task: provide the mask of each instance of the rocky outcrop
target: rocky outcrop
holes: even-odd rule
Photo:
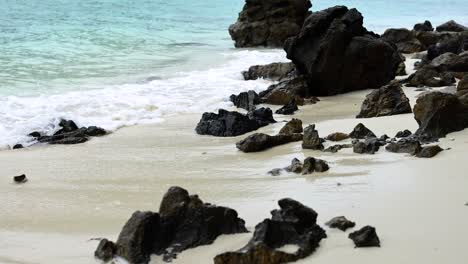
[[[293,118],[293,119],[287,122],[279,132],[280,135],[288,135],[297,133],[301,133],[303,132],[302,121],[299,119],[297,119]]]
[[[256,152],[261,151],[280,145],[286,144],[288,143],[302,140],[303,136],[302,134],[281,134],[273,136],[261,133],[255,133],[240,141],[236,143],[236,147],[240,150],[247,153],[250,152]]]
[[[366,118],[395,115],[408,113],[412,112],[409,100],[406,96],[399,81],[392,81],[391,83],[379,89],[375,90],[368,94],[362,104],[360,113],[355,117],[360,118]]]
[[[412,135],[412,132],[406,129],[405,130],[397,132],[395,136],[395,138],[404,138],[408,137]]]
[[[434,29],[430,21],[427,20],[422,23],[419,23],[415,24],[413,29],[414,31],[427,32],[432,32]]]
[[[246,115],[232,111],[232,112],[220,109],[217,114],[213,113],[204,113],[196,128],[196,132],[201,135],[209,135],[225,137],[236,136],[244,134],[248,132],[256,130],[259,128],[275,122],[271,109],[267,108],[260,108],[250,112]]]
[[[249,92],[242,92],[238,95],[234,95],[234,94],[230,96],[230,100],[236,107],[244,109],[248,111],[252,111],[256,109],[256,105],[260,103],[260,99],[258,94],[254,91],[252,90],[247,91]]]
[[[383,142],[376,138],[367,138],[363,141],[355,141],[353,144],[353,151],[354,153],[363,154],[374,154],[378,151],[380,147],[386,144],[385,140],[384,142]]]
[[[292,99],[291,101],[279,109],[275,111],[276,114],[289,115],[295,114],[293,113],[299,109],[297,105],[295,99]]]
[[[448,86],[454,84],[456,80],[452,74],[448,72],[439,72],[432,68],[428,67],[424,67],[419,69],[414,73],[407,78],[405,82],[406,82],[406,86],[417,87],[422,87],[426,86],[431,87],[437,87]]]
[[[314,158],[315,157],[307,157],[304,161],[302,168],[302,174],[306,175],[307,174],[311,174],[314,172],[325,172],[329,170],[329,167],[327,162],[323,160]]]
[[[152,254],[163,255],[165,261],[169,261],[182,251],[189,248],[210,244],[220,235],[247,232],[244,221],[238,217],[235,210],[202,202],[197,195],[190,195],[186,190],[179,187],[171,187],[164,196],[160,206],[159,213],[138,211],[134,213],[124,226],[115,244],[102,239],[94,255],[103,260],[108,260],[114,257],[112,253],[125,259],[131,263],[148,263]]]
[[[457,32],[468,31],[468,27],[462,26],[464,25],[459,24],[453,20],[448,21],[436,27],[436,31],[441,32],[447,31],[452,32]]]
[[[419,153],[421,149],[421,145],[419,141],[415,139],[411,138],[403,138],[396,142],[391,142],[386,146],[386,150],[390,152],[397,153],[408,153],[412,155]]]
[[[435,156],[443,150],[440,146],[436,145],[432,145],[434,146],[426,146],[421,149],[416,155],[417,157],[422,158],[431,158]]]
[[[276,105],[283,105],[287,104],[294,99],[297,105],[313,104],[319,101],[316,97],[309,95],[308,91],[307,84],[303,76],[297,76],[282,81],[276,84],[271,85],[268,89],[259,93],[262,102],[264,103]]]
[[[398,50],[403,53],[412,53],[419,52],[425,50],[424,46],[415,36],[412,31],[404,28],[395,28],[391,29],[387,29],[384,33],[381,38],[386,41],[392,43],[396,45]]]
[[[293,76],[295,71],[295,67],[293,63],[290,62],[286,63],[273,63],[265,65],[257,65],[251,66],[247,71],[241,72],[245,80],[254,80],[262,78],[263,79],[269,79],[274,81],[278,81],[289,78],[289,77]]]
[[[432,92],[419,97],[417,100],[413,110],[415,118],[420,127],[416,132],[416,134],[426,136],[433,139],[437,139],[444,136],[449,133],[462,130],[468,127],[468,105],[464,104],[456,95],[438,92]]]
[[[318,131],[315,129],[315,125],[310,125],[304,129],[304,135],[303,139],[302,148],[307,149],[319,150],[323,150],[324,147],[322,143],[323,141],[319,136]]]
[[[356,139],[375,138],[376,138],[376,136],[371,130],[366,127],[361,123],[358,123],[360,124],[356,125],[352,132],[350,133],[349,134],[350,137]]]
[[[288,39],[285,44],[286,55],[296,66],[299,73],[304,75],[307,83],[308,95],[321,96],[333,95],[356,90],[381,87],[394,78],[397,69],[402,60],[397,50],[386,41],[378,39],[376,35],[366,30],[363,26],[363,16],[355,9],[349,9],[344,6],[338,6],[312,13],[305,21],[300,33],[294,37]]]
[[[317,213],[312,209],[292,199],[286,198],[279,201],[280,210],[273,210],[271,219],[266,219],[255,227],[255,231],[251,239],[245,247],[233,252],[227,252],[217,255],[214,259],[214,264],[278,264],[296,261],[304,258],[312,254],[319,245],[320,241],[327,236],[325,232],[317,223]],[[286,245],[296,245],[300,248],[292,253],[285,252],[278,249]]]
[[[312,6],[309,0],[277,0],[273,1],[267,0],[247,0],[240,14],[237,22],[229,27],[229,32],[232,38],[235,42],[235,47],[254,47],[259,46],[282,47],[286,39],[297,34],[298,34],[305,19],[309,14],[309,8]]]
[[[337,228],[341,230],[341,231],[345,231],[349,228],[353,228],[355,226],[355,222],[353,222],[349,220],[344,216],[339,216],[333,218],[324,224],[332,228]]]
[[[370,226],[366,226],[362,228],[361,229],[354,232],[350,233],[348,237],[354,242],[356,248],[357,247],[380,247],[380,240],[378,236],[374,227]]]

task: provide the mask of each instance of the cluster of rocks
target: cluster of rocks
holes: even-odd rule
[[[271,176],[276,176],[280,175],[282,171],[290,172],[298,174],[302,174],[304,175],[311,174],[315,172],[325,172],[329,170],[329,166],[327,162],[323,160],[311,157],[306,157],[303,162],[296,158],[292,160],[290,165],[284,168],[280,168],[274,169],[268,172]]]

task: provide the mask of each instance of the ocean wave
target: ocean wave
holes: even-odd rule
[[[241,72],[252,65],[281,61],[286,61],[284,52],[280,50],[242,50],[238,51],[227,51],[219,56],[227,62],[220,66],[200,71],[180,72],[167,79],[149,77],[148,82],[106,86],[101,89],[89,90],[78,90],[59,94],[43,95],[31,97],[10,96],[0,97],[0,148],[8,148],[18,143],[28,146],[34,143],[31,138],[26,135],[33,131],[42,131],[51,135],[57,128],[57,124],[61,118],[72,119],[80,126],[96,125],[112,131],[124,126],[162,122],[167,116],[182,113],[201,113],[205,111],[214,111],[220,108],[232,106],[228,99],[230,94],[250,90],[260,91],[265,89],[272,83],[266,80],[246,81],[242,79]]]

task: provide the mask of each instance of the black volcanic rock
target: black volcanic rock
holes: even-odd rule
[[[277,114],[287,115],[291,115],[294,114],[295,111],[299,110],[299,109],[296,103],[295,99],[292,99],[289,103],[285,105],[276,111],[274,112]]]
[[[429,31],[433,31],[434,29],[430,21],[427,20],[422,23],[419,23],[415,24],[413,30],[416,31],[423,31],[421,32]]]
[[[13,177],[13,181],[16,183],[24,183],[28,181],[28,180],[25,174],[21,174],[23,175],[15,176]]]
[[[256,109],[256,105],[260,103],[260,99],[258,94],[254,91],[252,90],[247,91],[249,92],[242,92],[237,95],[234,95],[234,94],[230,96],[230,101],[232,101],[235,106],[239,108],[242,108],[248,111],[252,111]]]
[[[432,145],[434,146],[426,146],[421,149],[416,155],[417,157],[422,158],[431,158],[435,156],[443,150],[440,146],[436,145]]]
[[[450,20],[436,27],[436,31],[441,32],[447,31],[452,32],[457,32],[468,31],[468,27],[459,24],[453,20]]]
[[[276,146],[281,145],[288,143],[302,140],[303,136],[304,135],[296,133],[294,134],[281,134],[273,136],[261,133],[255,133],[240,141],[236,143],[236,147],[240,150],[244,152],[257,152],[265,150]]]
[[[355,225],[355,223],[347,219],[347,218],[343,216],[339,216],[333,218],[327,222],[325,224],[331,228],[337,228],[341,230],[341,231],[345,231],[349,228],[353,228]]]
[[[304,135],[303,139],[302,148],[306,149],[323,150],[324,147],[322,143],[323,141],[319,136],[318,132],[315,128],[315,125],[310,125],[304,129]]]
[[[245,80],[255,80],[260,78],[273,80],[275,81],[279,81],[290,77],[294,74],[295,68],[294,64],[290,62],[286,62],[282,63],[273,63],[265,65],[257,65],[251,66],[247,71],[241,72]]]
[[[370,226],[366,226],[356,231],[349,234],[349,238],[354,241],[355,247],[380,247],[380,241],[378,236],[374,227]]]
[[[349,137],[352,138],[356,139],[375,138],[376,136],[375,134],[361,123],[357,124],[351,133],[349,133]]]
[[[404,28],[394,28],[392,29],[387,29],[382,36],[382,39],[388,42],[395,44],[399,51],[403,53],[412,53],[419,52],[425,50],[424,46],[415,36],[412,31]]]

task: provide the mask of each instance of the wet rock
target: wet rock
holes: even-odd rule
[[[105,129],[95,126],[89,126],[88,128],[87,126],[85,133],[87,136],[94,137],[103,136],[107,134],[108,133]]]
[[[96,126],[84,127],[79,128],[74,121],[62,119],[59,124],[61,128],[52,135],[50,136],[46,136],[39,132],[33,132],[28,135],[35,138],[41,143],[56,144],[78,144],[83,143],[88,141],[90,137],[94,137],[106,135],[108,132],[104,129]]]
[[[54,133],[54,135],[57,135],[65,133],[72,132],[79,129],[75,122],[71,120],[67,120],[63,119],[59,122],[59,126],[62,127],[61,129]]]
[[[337,228],[341,230],[341,231],[345,231],[349,228],[353,228],[355,225],[355,223],[351,221],[349,221],[346,217],[342,216],[338,216],[333,218],[324,224],[332,228]]]
[[[302,121],[299,119],[297,119],[293,118],[293,119],[287,122],[279,132],[280,135],[288,135],[292,134],[301,133],[303,132]]]
[[[400,63],[398,67],[396,72],[396,76],[406,76],[407,74],[406,70],[406,66],[404,62]]]
[[[11,148],[14,149],[21,149],[25,147],[21,144],[16,144]]]
[[[267,173],[270,174],[272,176],[279,176],[281,174],[282,170],[283,169],[277,168],[272,170],[271,170]]]
[[[359,139],[371,138],[375,138],[376,136],[375,134],[361,123],[359,123],[353,130],[350,134],[349,133],[350,138]]]
[[[438,92],[432,92],[419,97],[417,100],[413,110],[415,119],[419,125],[419,127],[415,134],[424,135],[430,138],[437,139],[444,136],[449,133],[462,130],[468,126],[468,106],[462,103],[456,95]]]
[[[377,235],[375,228],[371,226],[366,226],[356,231],[349,234],[349,238],[354,241],[355,247],[380,247],[380,241],[378,236]]]
[[[284,47],[288,57],[296,66],[299,73],[303,74],[306,80],[308,95],[315,96],[329,96],[361,89],[378,88],[394,79],[397,68],[402,61],[396,48],[389,43],[380,39],[374,34],[366,30],[363,26],[363,16],[355,9],[349,9],[344,6],[336,6],[324,10],[312,13],[305,21],[300,33],[286,41]]]
[[[414,35],[410,30],[403,28],[395,28],[393,29],[387,29],[384,33],[381,38],[386,41],[395,44],[400,52],[405,53],[413,53],[423,51],[424,47],[418,39]]]
[[[303,137],[302,134],[287,134],[289,135],[281,134],[273,136],[261,133],[255,133],[240,141],[236,143],[236,147],[240,150],[244,152],[257,152],[265,150],[276,146],[281,145],[288,143],[302,140]]]
[[[349,138],[350,137],[349,134],[344,133],[340,132],[336,132],[331,134],[326,137],[326,140],[333,141],[341,141]]]
[[[449,21],[444,23],[436,27],[436,31],[441,32],[448,31],[453,32],[457,32],[468,31],[468,28],[460,24],[459,24],[453,20],[451,20]]]
[[[330,146],[324,150],[324,152],[328,152],[335,153],[344,148],[351,148],[354,146],[351,144],[336,144],[338,145],[334,145]]]
[[[296,261],[304,258],[312,254],[319,245],[320,241],[326,237],[326,233],[321,227],[316,224],[317,213],[313,210],[292,199],[287,198],[279,201],[280,210],[273,210],[271,219],[266,219],[255,227],[255,231],[252,238],[245,247],[233,252],[227,252],[217,255],[214,259],[214,264],[278,264]],[[289,253],[277,250],[286,245],[296,245],[300,248],[294,253]]]
[[[418,87],[425,87],[423,86],[436,87],[448,86],[455,83],[455,78],[451,73],[445,72],[441,73],[432,68],[428,67],[424,67],[419,69],[414,73],[408,77],[406,81],[405,81],[407,86]]]
[[[292,99],[289,103],[285,105],[276,111],[274,112],[277,114],[288,115],[290,115],[294,114],[295,111],[299,110],[295,100],[296,99]]]
[[[21,174],[23,175],[15,176],[13,178],[14,182],[17,183],[24,183],[28,181],[28,180],[25,174]]]
[[[434,29],[430,21],[427,20],[422,23],[419,23],[415,24],[413,30],[416,31],[433,31]]]
[[[286,171],[296,173],[301,173],[303,169],[303,165],[301,161],[296,158],[294,158],[291,162],[291,163],[292,164],[285,168]]]
[[[307,89],[307,84],[303,76],[299,76],[293,78],[284,80],[276,84],[271,85],[268,89],[259,93],[262,102],[264,103],[276,105],[283,105],[287,104],[294,99],[297,105],[313,104],[319,101],[317,98],[309,95]]]
[[[293,63],[287,62],[289,63],[273,63],[265,65],[259,65],[251,66],[247,71],[241,72],[245,80],[254,80],[262,78],[265,79],[269,79],[275,81],[279,81],[290,77],[294,74],[295,68]]]
[[[431,158],[435,156],[443,150],[440,146],[436,145],[432,146],[427,146],[422,148],[416,155],[417,157],[422,158]]]
[[[419,141],[411,138],[403,138],[396,142],[391,142],[386,146],[386,150],[390,152],[397,153],[408,153],[412,155],[413,155],[419,152],[421,148],[421,145]]]
[[[375,154],[379,149],[382,144],[377,138],[369,138],[363,141],[358,141],[354,143],[353,144],[353,151],[354,153],[363,154]]]
[[[99,243],[97,248],[95,251],[95,257],[104,261],[107,262],[113,258],[117,252],[117,248],[115,244],[113,242],[106,239],[102,239]]]
[[[39,138],[43,135],[39,132],[35,131],[27,135],[29,136],[37,139],[38,138]]]
[[[394,136],[397,138],[403,138],[408,137],[412,135],[412,132],[406,129],[405,130],[397,132],[398,133]]]
[[[305,19],[309,13],[308,9],[312,6],[309,0],[287,0],[281,1],[258,0],[254,1],[247,1],[239,15],[237,22],[229,27],[229,32],[232,38],[235,42],[235,47],[254,47],[258,46],[281,47],[286,39],[299,33],[301,27]]]
[[[232,112],[220,109],[217,114],[213,113],[204,113],[196,128],[196,132],[201,135],[209,135],[227,137],[241,135],[267,125],[274,122],[272,111],[268,108],[261,108],[253,111],[246,115],[236,112]]]
[[[317,130],[315,130],[315,125],[310,125],[304,129],[304,134],[303,139],[302,148],[306,149],[323,150],[324,147],[322,143],[322,139],[320,138]]]
[[[329,167],[327,162],[323,160],[314,158],[312,157],[307,157],[304,161],[302,172],[302,174],[310,174],[314,172],[325,172],[329,170]]]
[[[252,90],[247,91],[249,92],[242,92],[238,95],[234,95],[234,94],[230,96],[230,99],[236,107],[244,109],[248,111],[252,111],[255,110],[257,104],[261,103],[260,102],[258,94],[254,91]]]
[[[356,117],[359,118],[366,118],[395,115],[408,113],[412,112],[409,100],[406,96],[401,87],[401,84],[397,81],[392,81],[391,83],[379,89],[375,90],[368,94],[362,104],[360,112]]]

